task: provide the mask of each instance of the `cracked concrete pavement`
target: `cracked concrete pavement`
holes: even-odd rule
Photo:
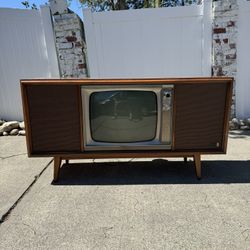
[[[190,158],[187,164],[183,163],[182,159],[166,159],[124,160],[119,159],[106,162],[96,161],[84,161],[80,164],[74,163],[69,165],[63,164],[60,179],[56,185],[52,185],[52,164],[48,165],[51,158],[27,158],[24,137],[0,137],[0,217],[18,201],[17,205],[11,210],[9,215],[0,226],[0,249],[250,249],[250,132],[232,131],[230,136],[227,155],[214,155],[202,156],[203,178],[200,182],[195,179],[193,163]],[[19,199],[28,187],[27,192]]]
[[[36,178],[44,168],[51,160],[51,158],[41,158],[37,159],[33,158],[27,158],[27,153],[25,141],[25,137],[20,137],[16,136],[14,137],[0,137],[0,219],[4,215],[19,198]]]

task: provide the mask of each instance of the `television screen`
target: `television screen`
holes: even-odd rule
[[[92,139],[97,142],[118,143],[127,143],[149,141],[154,139],[156,135],[157,121],[157,95],[152,91],[122,90],[116,90],[114,91],[97,91],[92,93],[90,97],[90,127]]]

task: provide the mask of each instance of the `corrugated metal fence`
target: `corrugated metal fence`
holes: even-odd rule
[[[55,46],[53,29],[49,7],[45,6],[38,10],[31,10],[9,9],[6,8],[0,9],[0,32],[1,36],[0,43],[0,118],[8,120],[22,120],[23,118],[21,103],[20,87],[19,80],[27,78],[46,78],[59,77],[59,71]]]

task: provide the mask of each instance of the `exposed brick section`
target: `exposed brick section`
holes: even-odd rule
[[[235,21],[230,21],[227,23],[227,27],[231,27],[235,26]]]
[[[86,68],[86,64],[84,63],[80,64],[78,64],[78,68],[81,69],[82,69]]]
[[[232,54],[230,54],[226,55],[226,59],[236,59],[236,53]]]
[[[226,33],[226,29],[224,28],[214,28],[213,31],[215,34],[224,33]]]
[[[82,47],[82,43],[79,41],[78,41],[75,43],[75,47]]]
[[[61,77],[64,78],[87,78],[87,70],[85,56],[84,52],[86,47],[85,44],[83,28],[83,24],[80,18],[74,13],[65,13],[67,14],[54,15],[54,29],[56,40],[56,44],[60,69]]]
[[[214,16],[213,25],[213,69],[212,71],[214,76],[229,76],[236,77],[237,61],[236,62],[237,55],[236,47],[237,37],[237,31],[238,9],[237,0],[213,0],[213,12]],[[235,117],[235,90],[233,96],[233,101],[231,115],[233,117]]]
[[[66,39],[68,42],[73,42],[77,41],[77,38],[73,35],[71,36],[67,36]]]
[[[213,67],[213,71],[212,71],[214,76],[223,76],[223,74],[222,67],[220,66],[215,66]]]
[[[230,49],[236,49],[236,44],[234,42],[233,44],[229,44]]]

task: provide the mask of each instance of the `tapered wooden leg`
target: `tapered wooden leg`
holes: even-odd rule
[[[187,163],[187,157],[184,157],[184,162]]]
[[[53,180],[54,182],[58,181],[59,174],[60,170],[61,162],[61,158],[57,156],[55,157],[54,158],[54,176]]]
[[[65,163],[68,164],[69,164],[69,160],[65,160]]]
[[[196,173],[197,179],[201,179],[201,158],[200,154],[195,154],[194,156],[194,160]]]

